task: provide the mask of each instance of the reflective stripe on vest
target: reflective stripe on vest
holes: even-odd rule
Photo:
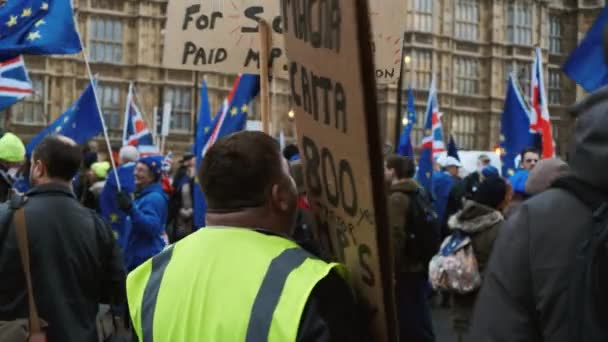
[[[152,270],[144,291],[142,303],[142,317],[141,321],[142,335],[143,342],[153,342],[153,326],[154,316],[158,294],[165,270],[171,259],[173,252],[173,246],[171,246],[152,259]]]
[[[147,262],[129,274],[127,289],[132,318],[136,332],[143,342],[163,342],[183,339],[225,341],[283,341],[296,339],[301,316],[309,296],[316,284],[338,265],[318,260],[289,240],[242,229],[216,229],[206,228],[181,241]],[[209,266],[203,261],[196,260],[214,260]]]
[[[247,331],[246,342],[267,341],[274,312],[281,296],[287,278],[291,272],[302,264],[307,258],[312,257],[309,253],[300,248],[292,248],[284,251],[272,261],[254,301],[251,315]]]

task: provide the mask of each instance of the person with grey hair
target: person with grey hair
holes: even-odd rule
[[[129,163],[136,162],[139,158],[139,152],[135,146],[127,145],[128,146],[124,146],[120,149],[119,156],[120,164],[123,165]]]

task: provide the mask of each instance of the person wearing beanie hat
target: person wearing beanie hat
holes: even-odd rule
[[[157,254],[165,247],[166,243],[165,223],[167,222],[168,210],[168,199],[162,188],[161,181],[163,156],[147,156],[139,159],[135,167],[134,172],[136,191],[133,200],[126,191],[118,193],[117,198],[118,207],[131,219],[131,231],[127,239],[124,255],[127,270],[130,271]]]
[[[111,169],[110,163],[106,161],[96,162],[91,165],[91,171],[89,174],[91,186],[90,186],[89,190],[95,197],[96,203],[99,204],[99,202],[99,197],[105,185],[109,170]],[[96,209],[99,211],[99,205],[98,205]]]
[[[19,167],[25,160],[26,149],[21,140],[17,136],[12,133],[5,133],[0,140],[0,203],[5,202],[10,196],[12,187],[15,181],[14,177]]]
[[[462,210],[450,217],[448,224],[450,231],[460,231],[470,237],[473,249],[478,263],[478,267],[483,279],[483,274],[488,263],[494,242],[498,235],[499,230],[504,218],[501,212],[508,202],[509,196],[509,185],[505,180],[495,175],[491,175],[481,182],[470,200],[466,200]],[[472,319],[472,314],[477,295],[477,291],[465,295],[453,294],[453,305],[452,318],[454,331],[459,336],[459,340],[463,340],[468,334]]]

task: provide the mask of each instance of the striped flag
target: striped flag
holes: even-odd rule
[[[4,110],[34,92],[22,56],[19,56],[0,63],[0,111]]]
[[[532,71],[531,95],[532,107],[530,122],[530,128],[532,132],[540,135],[542,139],[542,158],[551,158],[555,156],[554,141],[552,136],[552,132],[547,100],[544,83],[542,64],[542,57],[540,48],[536,48],[536,55]]]
[[[149,130],[142,114],[135,102],[134,97],[133,84],[130,85],[126,104],[123,134],[123,146],[129,145],[137,147],[141,157],[153,155],[159,155],[160,153],[154,141],[151,131]]]

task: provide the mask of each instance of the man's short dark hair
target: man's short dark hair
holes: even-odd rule
[[[33,160],[39,160],[45,165],[50,178],[56,178],[67,181],[71,181],[78,171],[82,161],[82,152],[80,147],[66,138],[59,135],[49,135],[37,144],[33,152]]]
[[[401,179],[408,178],[412,178],[415,173],[415,164],[413,158],[405,157],[397,155],[392,155],[387,158],[386,163],[386,168],[395,170],[395,175],[396,173],[397,178]]]
[[[523,163],[525,155],[525,154],[530,153],[534,153],[540,156],[541,153],[540,152],[537,148],[533,147],[528,147],[522,151],[520,155],[521,161]]]
[[[209,149],[204,158],[198,173],[199,181],[206,198],[210,210],[223,211],[232,211],[245,208],[253,208],[262,206],[266,203],[273,185],[279,183],[283,179],[282,162],[282,157],[279,145],[273,138],[261,132],[243,131],[226,137],[218,141]]]

